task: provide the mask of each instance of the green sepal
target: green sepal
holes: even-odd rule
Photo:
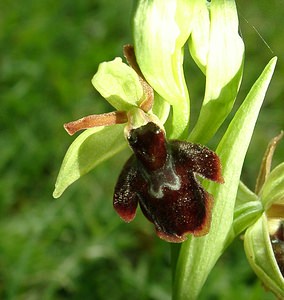
[[[111,157],[126,147],[127,144],[124,138],[123,130],[125,125],[111,125],[113,126],[92,128],[86,130],[77,137],[70,146],[66,153],[57,178],[53,195],[54,199],[60,197],[67,187],[82,176],[90,171],[100,163]]]
[[[180,300],[197,299],[203,285],[212,268],[227,246],[227,241],[230,236],[233,221],[234,207],[242,168],[244,159],[263,100],[274,70],[277,58],[273,58],[268,64],[254,85],[243,103],[235,115],[217,148],[216,152],[219,156],[223,167],[223,176],[225,181],[222,185],[207,181],[203,184],[206,190],[214,196],[214,207],[212,213],[212,219],[210,231],[206,236],[196,238],[191,236],[181,246],[176,268],[174,286],[174,300]]]
[[[242,40],[238,32],[238,19],[235,1],[220,0],[220,1],[211,1],[209,10],[210,18],[209,47],[208,52],[206,70],[206,81],[205,94],[202,106],[198,120],[190,136],[190,140],[205,143],[213,136],[230,112],[232,108],[237,95],[241,80],[243,71],[244,45]],[[191,52],[207,51],[200,48],[200,41],[195,41],[191,48]],[[205,21],[204,30],[207,30],[208,22]],[[195,53],[195,59],[200,60]],[[201,62],[199,64],[203,64],[206,62]],[[204,70],[204,66],[200,69]]]
[[[171,138],[177,138],[186,137],[189,123],[189,98],[183,72],[183,47],[189,37],[193,15],[192,5],[191,1],[181,0],[168,0],[166,6],[164,0],[155,0],[151,1],[139,0],[134,18],[134,42],[136,58],[140,68],[147,81],[159,95],[172,105],[172,116],[171,129],[169,133]]]
[[[273,250],[271,243],[269,234],[267,217],[264,213],[254,225],[248,228],[245,234],[244,239],[244,245],[247,258],[251,266],[266,288],[270,289],[280,299],[284,299],[284,279],[279,269]]]
[[[134,106],[138,106],[144,100],[143,89],[138,76],[136,72],[129,66],[122,62],[122,59],[118,57],[113,60],[114,61],[104,62],[100,64],[97,72],[94,76],[92,80],[92,84],[101,95],[115,108],[120,111],[126,111],[130,109]]]

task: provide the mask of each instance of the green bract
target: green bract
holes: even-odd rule
[[[204,185],[209,192],[214,195],[215,203],[212,215],[212,222],[210,231],[206,236],[198,238],[192,237],[182,244],[177,262],[175,274],[174,295],[174,299],[196,299],[206,279],[217,260],[228,245],[228,239],[231,239],[231,235],[235,202],[242,167],[245,156],[262,103],[276,64],[276,60],[274,57],[269,63],[250,91],[248,95],[231,122],[216,151],[220,158],[223,166],[223,175],[225,180],[225,184],[221,185],[206,182]]]
[[[92,83],[101,95],[114,107],[118,110],[129,110],[132,106],[137,106],[144,100],[143,96],[143,89],[138,76],[136,72],[130,67],[124,63],[123,63],[121,58],[116,58],[112,61],[108,62],[104,62],[100,64],[97,72],[92,79]]]

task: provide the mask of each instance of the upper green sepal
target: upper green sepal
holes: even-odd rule
[[[186,138],[189,122],[189,96],[185,81],[183,70],[183,47],[189,36],[191,28],[192,16],[191,2],[183,0],[168,0],[166,6],[164,0],[158,0],[150,1],[140,0],[138,4],[134,18],[134,42],[136,58],[140,68],[147,81],[160,96],[166,101],[172,105],[172,116],[169,133],[171,138]]]
[[[130,109],[134,106],[138,106],[144,100],[143,89],[138,76],[136,72],[130,67],[127,64],[123,63],[121,58],[117,57],[112,61],[100,63],[97,73],[94,76],[92,80],[92,84],[105,99],[115,108],[120,111],[126,111]]]

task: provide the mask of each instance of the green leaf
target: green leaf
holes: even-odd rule
[[[252,226],[246,231],[244,239],[244,245],[246,254],[249,262],[251,266],[257,275],[261,280],[266,287],[267,288],[274,292],[279,299],[284,299],[284,279],[280,271],[276,260],[274,254],[269,235],[267,219],[264,213],[260,219]]]
[[[187,130],[189,123],[189,98],[183,72],[183,47],[189,36],[191,29],[192,16],[194,12],[192,8],[192,1],[182,0],[168,0],[166,6],[164,0],[155,0],[151,1],[145,0],[139,0],[134,19],[134,44],[137,61],[142,72],[148,82],[159,95],[172,105],[172,117],[170,137],[175,138],[185,137],[187,134]]]
[[[190,140],[205,143],[213,136],[230,112],[235,101],[242,77],[244,52],[244,45],[242,40],[238,33],[238,19],[235,1],[220,0],[210,2],[210,37],[206,68],[206,81],[205,94],[202,106],[198,120],[190,136]],[[191,53],[202,51],[199,56],[204,56],[205,49],[201,48],[203,40],[196,41],[191,45]],[[208,22],[206,21],[203,28],[206,32]],[[199,62],[201,59],[197,58],[198,54],[193,55]],[[205,57],[199,64],[205,64]],[[200,69],[204,70],[204,66]]]
[[[174,286],[174,299],[182,300],[197,299],[199,293],[211,270],[227,245],[227,240],[231,231],[231,227],[233,222],[234,207],[242,168],[244,159],[263,100],[274,70],[277,58],[273,58],[266,67],[261,75],[253,86],[245,100],[235,115],[221,141],[218,146],[216,151],[220,158],[223,168],[223,175],[225,183],[222,185],[211,182],[204,184],[205,188],[214,196],[215,202],[212,214],[211,228],[208,234],[205,236],[197,238],[190,236],[188,240],[182,244],[176,267]]]
[[[267,209],[273,204],[284,204],[284,163],[281,163],[281,164],[271,171],[271,172],[268,176],[260,192],[260,197],[265,209]]]
[[[100,64],[97,72],[92,79],[92,83],[101,95],[114,107],[118,110],[125,111],[130,110],[133,106],[137,106],[144,100],[143,95],[143,89],[138,76],[136,72],[130,67],[124,63],[123,63],[121,58],[116,58],[112,61],[108,62],[104,62]]]
[[[125,125],[113,125],[106,127],[99,127],[86,130],[76,138],[69,148],[65,156],[58,175],[53,194],[54,199],[60,197],[67,187],[82,176],[92,170],[95,166],[121,151],[127,145],[124,138],[123,129]]]

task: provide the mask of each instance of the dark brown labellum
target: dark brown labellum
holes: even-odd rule
[[[168,242],[181,242],[186,240],[186,234],[191,233],[196,236],[207,234],[210,226],[213,197],[203,189],[197,179],[196,174],[219,183],[223,183],[220,161],[216,153],[202,145],[176,140],[167,141],[163,130],[154,123],[150,122],[143,126],[130,131],[128,141],[134,153],[126,163],[120,175],[114,191],[114,207],[117,212],[127,223],[134,219],[138,202],[144,215],[155,225],[157,235]]]

